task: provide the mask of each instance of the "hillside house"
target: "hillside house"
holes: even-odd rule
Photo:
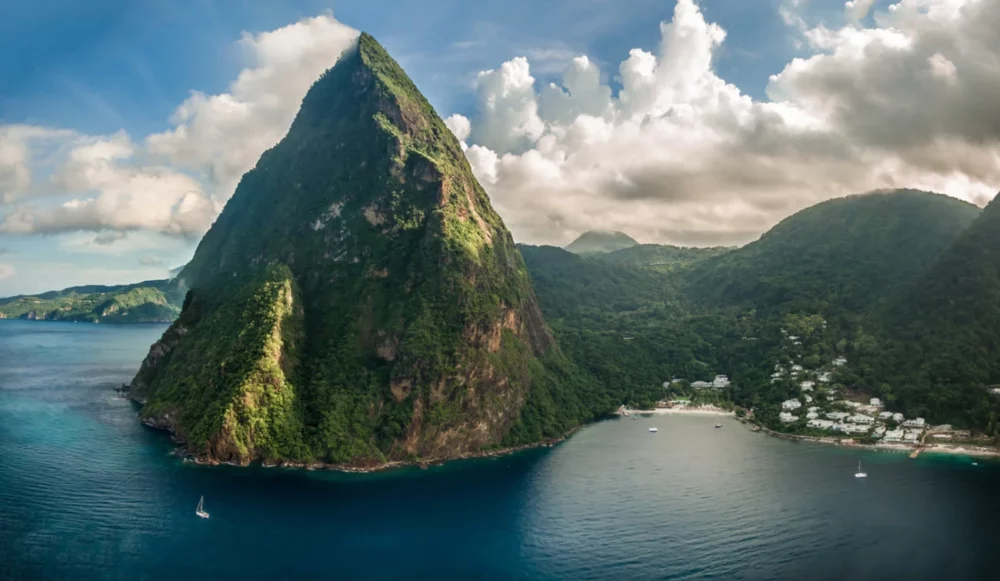
[[[779,420],[784,423],[790,423],[798,420],[798,417],[788,412],[781,412],[779,415]]]
[[[802,405],[800,401],[796,399],[792,399],[782,402],[782,410],[794,410],[800,408]]]

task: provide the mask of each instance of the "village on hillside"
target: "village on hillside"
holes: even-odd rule
[[[902,413],[887,410],[881,399],[850,391],[836,380],[848,363],[847,357],[839,356],[818,369],[809,369],[796,361],[801,356],[793,356],[783,363],[775,363],[770,379],[772,384],[787,383],[798,392],[796,396],[781,402],[777,425],[769,426],[774,432],[796,438],[843,444],[866,444],[890,446],[909,446],[919,449],[926,445],[956,443],[974,444],[970,431],[952,429],[950,425],[931,426],[923,417],[907,417]],[[679,377],[664,383],[664,388],[689,387],[693,397],[678,397],[658,401],[657,406],[663,408],[714,407],[724,399],[723,391],[733,385],[728,376],[719,374],[710,381],[697,380],[689,383]],[[782,329],[783,341],[791,348],[801,347],[803,339]],[[737,410],[737,414],[753,422],[755,409]]]

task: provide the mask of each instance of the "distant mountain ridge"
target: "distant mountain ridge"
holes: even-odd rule
[[[565,249],[576,254],[599,253],[603,253],[612,252],[632,247],[638,245],[638,242],[623,232],[613,231],[593,230],[582,234],[570,244],[565,247]]]
[[[0,299],[0,318],[36,320],[106,323],[172,323],[179,314],[184,293],[171,287],[168,280],[152,280],[127,285],[84,285],[32,295],[21,295]]]

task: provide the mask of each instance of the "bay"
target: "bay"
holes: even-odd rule
[[[718,430],[712,417],[675,416],[606,421],[587,427],[557,447],[500,458],[457,462],[438,467],[362,475],[255,468],[201,467],[171,457],[169,441],[137,423],[135,404],[116,398],[111,388],[131,378],[151,343],[163,332],[163,325],[116,326],[0,320],[0,579],[21,579],[635,579],[993,579],[1000,541],[993,524],[1000,513],[1000,465],[962,457],[866,452],[767,438],[728,418]],[[193,512],[202,494],[211,519],[201,520]],[[870,476],[864,481],[852,477],[859,458]]]

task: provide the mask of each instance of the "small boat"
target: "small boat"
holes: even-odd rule
[[[654,433],[658,431],[659,430],[655,427],[652,427],[648,429],[649,432]]]
[[[860,459],[859,461],[858,470],[855,475],[855,478],[866,478],[868,473],[862,472]]]
[[[720,423],[716,423],[714,427],[717,428],[721,428],[724,426]]]
[[[202,496],[198,504],[196,511],[196,515],[204,519],[209,519],[209,514],[204,511],[204,497]]]

